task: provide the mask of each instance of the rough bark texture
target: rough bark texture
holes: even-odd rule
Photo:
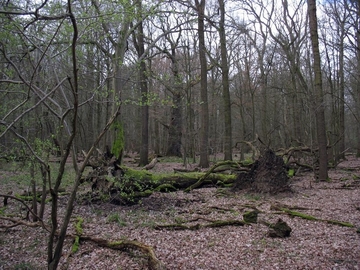
[[[268,149],[253,165],[249,173],[240,173],[234,184],[233,190],[249,189],[255,192],[275,194],[281,192],[290,190],[289,185],[289,180],[283,159],[275,154],[272,150]]]
[[[324,100],[324,96],[322,87],[322,77],[320,56],[319,43],[317,22],[316,9],[316,0],[308,0],[309,25],[311,40],[313,55],[314,84],[314,92],[315,102],[314,107],[315,107],[317,139],[319,148],[319,171],[317,175],[318,179],[322,181],[327,180],[328,176],[328,167],[327,147],[326,126],[325,115]]]
[[[229,77],[229,68],[227,58],[226,38],[225,25],[225,0],[219,0],[219,6],[221,17],[219,24],[220,47],[221,51],[221,61],[222,79],[224,111],[224,126],[225,130],[224,143],[224,153],[225,155],[224,160],[232,160],[232,132],[231,109],[231,105]]]
[[[209,113],[208,104],[207,81],[207,62],[206,57],[205,34],[205,0],[195,0],[197,10],[198,18],[198,24],[199,46],[199,54],[201,70],[201,79],[200,94],[201,98],[200,113],[201,122],[200,129],[200,162],[199,166],[203,168],[209,168],[208,150],[209,128]]]

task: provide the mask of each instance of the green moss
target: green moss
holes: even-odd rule
[[[356,227],[352,224],[347,222],[343,222],[334,220],[325,220],[326,222],[330,224],[339,225],[345,227],[349,227],[351,228]]]
[[[83,231],[82,225],[84,221],[84,219],[80,217],[77,217],[77,221],[75,225],[75,229],[77,234],[80,235],[84,232]]]
[[[74,253],[76,253],[78,251],[80,243],[80,238],[79,236],[75,236],[74,242],[72,246],[71,252]]]
[[[112,127],[115,131],[116,132],[114,141],[112,147],[112,153],[118,158],[120,157],[124,148],[124,134],[123,125],[120,123],[122,122],[114,122],[112,125]]]
[[[251,211],[249,211],[243,214],[243,218],[246,223],[257,223],[257,219],[258,215],[259,212],[255,210]]]
[[[294,211],[288,209],[282,208],[281,210],[289,214],[289,215],[298,217],[309,220],[318,220],[317,218],[310,215],[309,215],[302,213]]]
[[[338,221],[334,220],[330,220],[317,218],[313,216],[298,212],[290,210],[286,208],[281,208],[280,210],[292,216],[299,217],[308,220],[320,221],[325,222],[331,224],[352,228],[355,227],[353,224],[346,222]]]
[[[75,230],[77,235],[75,237],[74,242],[72,246],[72,253],[76,253],[78,251],[80,243],[80,236],[82,235],[83,231],[82,225],[84,221],[84,219],[80,217],[78,217],[76,218],[77,222],[75,224]]]

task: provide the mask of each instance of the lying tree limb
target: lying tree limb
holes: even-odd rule
[[[88,236],[80,236],[80,240],[90,241],[100,246],[116,250],[126,250],[130,249],[135,250],[133,249],[138,250],[144,253],[148,258],[148,265],[150,270],[166,270],[166,268],[164,264],[157,258],[153,248],[140,242],[136,241],[123,240],[117,241],[111,241],[99,238],[96,238]]]
[[[3,220],[12,222],[13,223],[8,225],[2,224],[0,224],[0,228],[4,228],[7,229],[22,225],[29,227],[37,227],[41,226],[41,222],[30,222],[23,220],[15,218],[8,217],[4,217],[0,216],[0,220]]]
[[[9,195],[0,194],[0,197],[4,197],[4,201],[6,198],[6,205],[8,199],[12,199],[17,201],[21,203],[21,204],[25,206],[28,212],[27,213],[26,219],[28,219],[29,213],[33,215],[39,222],[29,222],[19,219],[8,217],[4,217],[0,216],[0,219],[10,221],[14,224],[8,225],[1,225],[0,223],[0,228],[10,228],[15,227],[21,225],[23,225],[31,227],[36,227],[40,225],[41,226],[48,231],[50,231],[49,230],[40,217],[34,213],[32,209],[26,204],[24,200],[15,196]]]
[[[148,170],[149,170],[153,169],[158,161],[157,157],[155,157],[150,163],[143,167],[143,169]]]
[[[209,222],[211,223],[203,224],[198,223],[194,225],[186,225],[182,223],[166,224],[160,225],[156,225],[154,228],[158,230],[164,229],[173,230],[197,230],[201,228],[212,228],[216,227],[233,226],[243,226],[247,224],[247,223],[241,220],[211,220],[202,218],[198,218],[194,220],[201,219],[203,219],[207,221],[211,221]]]
[[[271,208],[285,213],[291,216],[295,217],[299,217],[307,220],[311,220],[325,222],[331,224],[336,225],[353,228],[354,227],[356,227],[352,224],[347,222],[345,222],[334,220],[321,219],[307,214],[295,211],[293,211],[287,208],[283,208],[275,206],[272,206]]]
[[[225,162],[220,162],[214,165],[201,177],[199,179],[196,183],[188,187],[183,191],[188,192],[192,190],[197,188],[203,184],[203,183],[212,172],[217,168],[221,166],[228,165],[239,167],[239,164],[233,161],[223,161]]]

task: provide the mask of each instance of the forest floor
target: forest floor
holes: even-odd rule
[[[233,193],[229,190],[221,188],[204,188],[185,193],[181,191],[169,193],[156,193],[142,200],[140,204],[129,206],[118,206],[107,203],[75,206],[69,233],[74,233],[74,226],[78,216],[83,218],[83,235],[110,240],[135,240],[153,247],[157,258],[169,269],[199,270],[220,269],[360,269],[360,235],[357,231],[360,226],[360,159],[349,157],[336,168],[329,171],[330,181],[318,183],[314,181],[312,173],[304,173],[290,179],[292,191],[274,196],[241,192]],[[47,233],[41,228],[32,228],[24,226],[18,226],[10,229],[0,229],[0,269],[46,269],[47,247]],[[124,251],[115,251],[84,240],[76,253],[71,253],[72,239],[66,239],[59,269],[147,269],[147,260],[142,253],[130,250]],[[289,238],[271,238],[267,236],[268,227],[260,223],[242,226],[206,227],[200,226],[216,220],[242,220],[242,214],[255,208],[260,210],[259,220],[275,223],[280,218],[293,229]],[[290,209],[326,220],[335,220],[352,223],[354,228],[340,226],[321,221],[308,220],[298,217],[291,217],[270,207],[275,204],[287,205]],[[19,188],[15,183],[5,181],[10,171],[0,171],[0,193]],[[178,230],[158,229],[158,225],[166,224],[200,225],[196,230]],[[175,163],[160,163],[153,169],[159,171],[172,171],[173,167],[182,165]],[[7,209],[17,214],[25,210],[13,201],[9,201]],[[67,202],[67,196],[61,196],[59,203],[61,215]],[[0,219],[0,225],[5,223]],[[49,219],[48,214],[45,221]]]

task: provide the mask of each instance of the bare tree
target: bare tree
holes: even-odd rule
[[[225,5],[224,0],[219,0],[220,14],[219,31],[221,51],[221,59],[222,81],[223,92],[224,124],[225,131],[224,144],[224,160],[232,160],[232,128],[231,111],[231,107],[229,79],[229,69],[227,51],[225,25]]]
[[[205,27],[204,23],[205,19],[205,0],[195,0],[196,10],[198,17],[198,24],[199,46],[199,55],[201,71],[201,91],[200,89],[201,95],[201,120],[200,143],[200,161],[199,166],[203,168],[209,167],[208,150],[209,126],[209,111],[208,107],[207,76],[207,62],[206,57],[205,34]]]
[[[322,81],[321,64],[319,46],[318,30],[316,10],[316,0],[308,0],[309,25],[313,56],[314,82],[314,105],[315,109],[316,119],[317,140],[319,149],[319,167],[318,178],[320,181],[324,181],[328,179],[328,166],[327,147],[326,128],[324,102],[324,96],[322,86]]]
[[[144,60],[145,50],[145,45],[143,23],[143,19],[142,0],[137,0],[136,2],[138,22],[137,25],[137,31],[133,33],[133,40],[138,56],[140,62],[139,67],[139,83],[141,95],[141,140],[140,157],[139,166],[143,166],[149,163],[148,157],[149,149],[149,115],[148,92],[147,73],[145,59]]]

